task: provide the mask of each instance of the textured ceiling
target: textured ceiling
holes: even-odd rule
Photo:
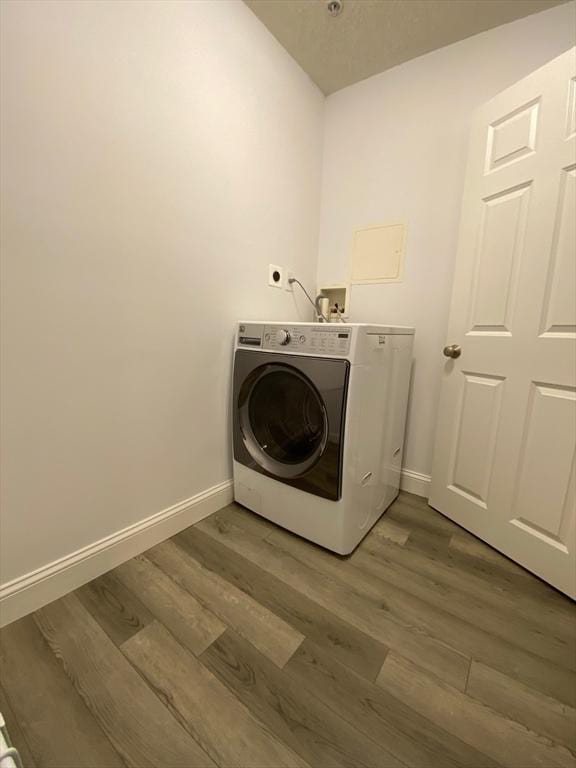
[[[511,21],[558,5],[567,0],[343,0],[343,9],[339,16],[331,18],[326,7],[326,0],[244,0],[278,40],[326,94],[330,93],[430,51]]]

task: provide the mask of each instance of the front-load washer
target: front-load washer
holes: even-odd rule
[[[235,501],[287,529],[340,554],[349,554],[398,495],[412,354],[414,328],[360,324],[287,323],[246,321],[237,323],[233,375],[233,456]]]

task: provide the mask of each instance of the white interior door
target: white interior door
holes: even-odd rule
[[[477,111],[473,120],[447,344],[460,346],[461,356],[445,360],[430,498],[432,506],[569,595],[576,598],[576,499],[575,494],[576,384],[576,49],[572,49],[497,96]]]

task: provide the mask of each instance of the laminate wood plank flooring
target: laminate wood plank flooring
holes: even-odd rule
[[[194,560],[173,542],[165,542],[150,551],[149,557],[182,586],[194,594],[215,612],[223,621],[234,628],[280,667],[284,665],[298,646],[305,639],[303,635],[255,600]]]
[[[551,661],[567,669],[574,670],[576,661],[576,639],[568,634],[556,634],[552,631],[542,634],[540,621],[532,621],[523,614],[506,610],[488,603],[478,594],[462,590],[454,579],[451,583],[435,581],[396,562],[390,562],[382,550],[373,556],[369,551],[357,551],[351,560],[357,568],[383,581],[392,588],[390,594],[408,594],[420,599],[439,610],[448,612],[453,616],[466,621],[486,632],[486,619],[490,620],[489,632],[496,637]]]
[[[0,688],[0,712],[2,715],[11,740],[11,744],[18,744],[20,752],[21,759],[26,768],[37,768],[37,764],[28,745],[27,740],[22,729],[2,688]]]
[[[120,644],[145,627],[155,618],[138,597],[123,585],[117,574],[109,572],[95,579],[77,590],[76,595],[116,644]]]
[[[45,642],[32,617],[27,617],[1,630],[1,679],[4,691],[26,743],[20,742],[18,733],[11,731],[11,738],[17,748],[24,753],[28,747],[36,763],[40,766],[47,765],[73,768],[80,764],[92,768],[97,768],[101,765],[112,766],[124,766],[123,762],[90,712],[83,699],[56,656]]]
[[[510,616],[521,616],[539,626],[547,627],[545,631],[574,641],[574,606],[573,602],[528,573],[517,584],[504,584],[499,580],[497,571],[492,581],[489,573],[481,570],[484,564],[478,565],[480,558],[454,553],[447,538],[444,551],[440,547],[434,552],[425,552],[411,545],[410,538],[403,547],[391,546],[371,532],[350,557],[354,563],[356,556],[372,555],[375,560],[382,560],[409,570],[429,580],[431,584],[455,587],[467,595],[478,598],[497,610],[510,612]]]
[[[138,556],[120,566],[116,570],[122,583],[134,593],[139,593],[157,619],[162,622],[180,643],[197,655],[203,652],[215,639],[225,631],[226,625],[205,607],[194,597],[146,557]]]
[[[0,631],[0,705],[26,768],[193,768],[197,766],[348,768],[496,768],[576,768],[576,608],[571,601],[427,506],[425,500],[403,492],[352,555],[341,558],[286,532],[234,504],[74,592]]]
[[[363,562],[358,554],[356,562],[340,562],[318,547],[302,546],[301,540],[279,530],[266,540],[323,573],[329,574],[335,581],[346,584],[358,595],[374,601],[379,609],[384,610],[400,624],[447,642],[453,647],[461,648],[467,655],[481,658],[486,653],[492,653],[491,658],[499,656],[504,667],[514,662],[520,667],[525,659],[529,669],[540,664],[542,659],[550,660],[553,664],[542,663],[542,674],[565,679],[569,669],[568,680],[576,681],[576,676],[572,675],[576,661],[576,645],[565,639],[542,635],[540,629],[518,617],[496,611],[491,611],[489,632],[485,630],[486,616],[479,601],[474,601],[452,589],[448,601],[445,594],[439,600],[432,590],[424,588],[416,576],[404,581],[395,578],[398,568],[392,575],[388,572],[385,576],[375,568],[363,570],[357,566]],[[371,564],[380,565],[372,559]]]
[[[301,685],[299,681],[280,671],[255,649],[230,630],[211,646],[204,654],[202,659],[209,669],[231,688],[235,694],[260,717],[279,739],[288,744],[311,766],[322,765],[340,766],[344,768],[368,768],[375,765],[384,768],[395,768],[404,764],[383,746],[366,737]]]
[[[343,620],[283,582],[219,543],[194,526],[174,538],[178,545],[187,550],[190,556],[246,593],[259,603],[275,613],[300,632],[305,637],[312,640],[329,654],[371,681],[376,679],[388,650],[386,646],[370,637],[351,624]],[[232,510],[238,514],[238,507]]]
[[[409,706],[452,734],[467,742],[502,764],[507,764],[512,754],[516,762],[526,768],[574,768],[574,755],[558,744],[551,745],[547,738],[531,731],[519,723],[511,721],[469,696],[453,688],[443,681],[433,677],[407,660],[391,653],[385,661],[378,679],[377,683],[404,701]]]
[[[342,582],[333,578],[331,573],[313,567],[271,541],[258,539],[235,524],[222,523],[217,514],[198,524],[199,528],[276,577],[284,581],[342,619],[357,626],[376,641],[384,641],[389,648],[401,648],[408,657],[419,661],[434,672],[448,678],[455,686],[462,687],[465,683],[468,667],[468,659],[454,648],[428,634],[412,630],[390,614],[383,603],[361,594]]]
[[[152,687],[148,686],[134,667],[127,662],[122,654],[87,611],[75,595],[71,594],[37,611],[34,618],[46,642],[59,660],[97,722],[125,763],[134,768],[155,768],[161,764],[189,768],[193,766],[214,766],[213,762],[195,741],[170,713]],[[6,692],[11,700],[11,687]],[[62,728],[68,728],[64,721]]]
[[[531,688],[512,678],[473,659],[468,680],[467,693],[475,699],[483,703],[512,720],[523,723],[533,731],[540,733],[556,743],[563,744],[569,748],[573,747],[576,731],[576,709],[536,692]]]
[[[227,687],[223,684],[173,637],[162,624],[155,622],[123,644],[122,649],[126,656],[141,672],[153,689],[158,692],[176,717],[217,764],[223,766],[249,765],[255,768],[268,768],[272,766],[299,768],[305,765],[288,746],[275,738],[251,713]]]
[[[401,698],[397,698],[367,681],[326,654],[307,639],[287,665],[286,670],[303,688],[313,692],[332,709],[346,719],[360,731],[391,751],[407,765],[415,765],[431,768],[457,766],[467,766],[474,768],[480,765],[487,767],[496,764],[476,749],[454,737],[405,705]]]

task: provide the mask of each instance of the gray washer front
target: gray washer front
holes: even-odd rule
[[[346,360],[281,354],[240,349],[235,352],[233,386],[233,447],[235,460],[245,466],[275,479],[327,499],[337,500],[341,497],[342,466],[346,400],[350,363]]]

